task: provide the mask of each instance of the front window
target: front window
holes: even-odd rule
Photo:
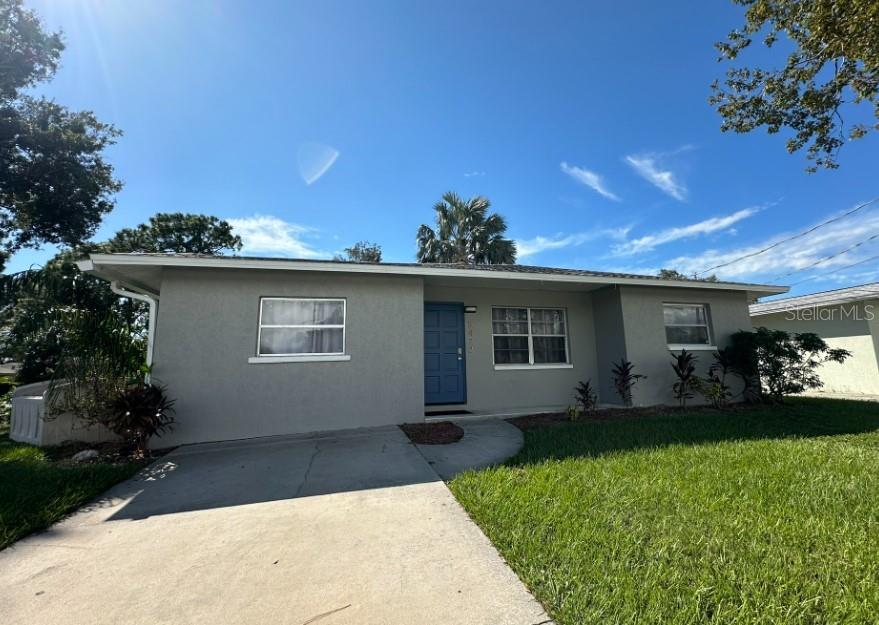
[[[536,308],[499,308],[492,308],[492,326],[494,353],[494,364],[499,365],[522,365],[567,364],[568,360],[566,318],[564,309]]]
[[[700,304],[664,304],[663,312],[667,343],[671,345],[689,346],[710,345],[711,341],[707,306]]]
[[[346,307],[344,299],[266,298],[260,299],[260,315],[258,345],[258,356],[336,355],[344,353],[345,339],[345,323]]]

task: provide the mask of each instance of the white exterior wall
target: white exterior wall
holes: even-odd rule
[[[751,320],[754,327],[762,326],[794,333],[808,332],[818,334],[833,348],[848,349],[853,355],[843,363],[824,363],[819,369],[819,374],[824,386],[816,392],[851,394],[879,395],[879,365],[876,341],[879,329],[879,305],[872,301],[841,304],[840,305],[806,309],[798,312],[785,312],[753,316]]]

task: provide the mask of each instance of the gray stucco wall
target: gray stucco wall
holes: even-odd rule
[[[879,327],[879,302],[869,300],[827,307],[810,308],[800,311],[753,316],[751,320],[753,325],[783,330],[792,333],[812,332],[819,335],[833,348],[848,349],[853,354],[843,363],[825,363],[817,370],[824,385],[819,391],[835,393],[879,395],[879,362],[877,358],[877,331]]]
[[[593,304],[598,367],[597,384],[600,402],[610,404],[616,404],[620,402],[619,398],[614,388],[611,370],[612,364],[619,362],[627,357],[623,314],[622,309],[621,292],[618,287],[610,286],[592,292],[591,296]]]
[[[513,290],[508,289],[437,287],[425,286],[424,299],[428,302],[458,302],[479,307],[477,313],[465,314],[465,340],[467,395],[468,402],[462,408],[475,411],[516,413],[529,409],[561,408],[573,403],[573,390],[578,381],[596,377],[596,351],[591,299],[589,293],[570,291]],[[554,307],[566,308],[567,314],[571,368],[559,369],[495,370],[493,360],[491,306]]]
[[[620,287],[627,358],[635,365],[635,372],[647,375],[647,379],[639,382],[634,388],[633,400],[636,405],[648,405],[674,402],[672,391],[672,386],[676,378],[670,365],[672,358],[666,340],[663,313],[663,303],[690,303],[707,304],[709,312],[711,332],[714,346],[721,348],[727,345],[731,334],[739,330],[751,329],[747,297],[744,292],[653,287]],[[695,352],[698,358],[697,374],[704,377],[713,359],[713,349]],[[688,403],[704,403],[704,399],[698,395]]]
[[[177,422],[174,431],[153,442],[156,446],[401,423],[423,419],[423,286],[420,278],[388,277],[368,275],[348,276],[250,270],[166,269],[163,278],[155,345],[154,376],[176,400]],[[248,358],[255,356],[260,296],[338,297],[347,299],[346,351],[351,361],[248,364]]]

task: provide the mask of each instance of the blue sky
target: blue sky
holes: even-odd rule
[[[699,271],[805,229],[879,194],[876,166],[879,144],[873,136],[845,147],[839,170],[807,175],[805,156],[785,153],[782,136],[722,134],[718,115],[707,103],[710,82],[724,73],[712,44],[741,22],[741,10],[727,2],[377,2],[242,2],[195,0],[30,0],[49,26],[64,30],[67,46],[56,80],[38,91],[74,108],[90,109],[126,133],[108,154],[125,186],[97,238],[165,211],[203,212],[231,219],[245,239],[245,254],[324,258],[363,238],[382,244],[387,261],[414,261],[416,229],[432,220],[432,206],[444,191],[485,195],[508,220],[523,263],[651,273],[662,267]],[[791,283],[821,275],[794,287],[796,294],[879,279],[879,260],[845,270],[844,266],[879,254],[879,239],[811,270],[781,277],[879,232],[879,202],[814,234],[718,272],[727,279]],[[11,272],[45,260],[51,250],[19,253],[8,266]],[[757,50],[745,59],[771,63],[776,56]]]

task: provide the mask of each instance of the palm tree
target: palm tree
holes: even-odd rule
[[[476,196],[466,201],[453,192],[446,192],[434,207],[436,215],[436,230],[426,225],[420,225],[417,234],[417,261],[425,263],[514,264],[516,260],[516,243],[504,237],[507,227],[505,219],[497,213],[488,213],[491,204],[487,198]]]

